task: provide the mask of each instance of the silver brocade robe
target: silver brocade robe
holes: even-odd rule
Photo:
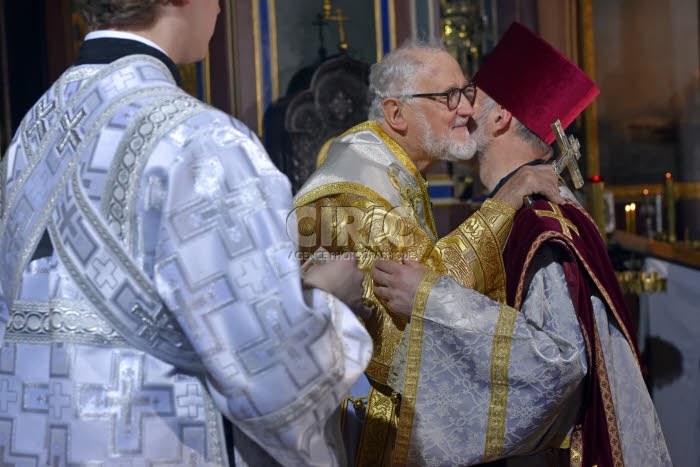
[[[413,319],[397,352],[389,379],[391,385],[403,391],[406,378],[408,339],[415,326],[420,326],[420,368],[415,387],[415,407],[407,459],[409,466],[468,466],[499,458],[508,458],[508,466],[531,466],[568,465],[568,454],[548,459],[547,449],[568,446],[581,403],[584,378],[588,369],[585,343],[567,285],[564,272],[553,249],[545,247],[538,251],[530,268],[534,273],[520,311],[495,301],[473,290],[462,287],[449,277],[443,276],[430,283],[416,301],[426,300],[425,311],[421,320]],[[608,372],[625,466],[672,466],[655,409],[635,358],[625,337],[608,317],[609,313],[602,298],[593,294],[591,299]],[[562,195],[574,200],[570,191],[563,187]],[[505,371],[496,370],[505,363]]]
[[[178,90],[166,66],[149,56],[128,56],[109,65],[85,65],[69,69],[26,115],[2,163],[0,291],[0,325],[8,321],[0,355],[0,461],[3,465],[202,466],[229,465],[220,413],[231,419],[243,440],[236,458],[257,466],[274,462],[247,439],[252,438],[282,465],[345,465],[336,417],[338,405],[369,362],[372,343],[356,317],[335,298],[319,290],[302,291],[294,242],[286,233],[285,222],[291,207],[290,183],[272,164],[256,137],[241,123]],[[47,226],[55,249],[52,257],[29,261],[35,247]]]

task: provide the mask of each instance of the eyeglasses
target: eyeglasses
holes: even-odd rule
[[[446,104],[449,110],[454,110],[459,106],[462,94],[463,94],[471,106],[474,104],[477,92],[476,85],[471,82],[462,88],[453,88],[445,92],[439,93],[425,93],[406,95],[396,96],[402,98],[429,97],[446,97]]]

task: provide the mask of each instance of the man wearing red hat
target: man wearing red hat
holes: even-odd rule
[[[400,261],[404,255],[422,262],[435,271],[450,275],[459,283],[489,295],[495,290],[494,298],[504,300],[504,271],[501,256],[516,209],[522,205],[523,195],[540,192],[559,199],[555,176],[551,167],[535,167],[520,173],[497,195],[453,232],[442,239],[437,238],[427,189],[423,176],[442,159],[470,159],[476,147],[466,126],[471,115],[475,87],[468,85],[457,61],[440,46],[411,42],[392,52],[371,68],[370,91],[373,96],[368,121],[353,128],[335,140],[322,155],[323,163],[298,192],[295,203],[302,252],[312,253],[321,246],[332,253],[357,252],[360,269],[368,273],[377,257],[385,257]],[[399,401],[396,391],[387,384],[391,362],[404,332],[406,318],[388,313],[374,294],[371,280],[367,276],[364,299],[375,311],[364,323],[373,339],[374,355],[366,373],[371,383],[353,393],[353,405],[365,414],[358,451],[354,455],[352,443],[348,453],[360,465],[391,465]]]
[[[372,272],[376,290],[392,311],[410,316],[409,336],[396,353],[389,384],[402,394],[402,407],[394,463],[412,465],[466,465],[519,456],[526,465],[618,466],[672,465],[656,413],[643,380],[631,320],[598,229],[567,188],[562,186],[563,204],[540,200],[517,213],[503,256],[506,272],[505,301],[494,300],[408,260],[406,265],[380,260]],[[510,27],[472,81],[477,86],[471,130],[477,145],[481,179],[493,196],[522,166],[546,163],[552,156],[553,122],[571,123],[599,92],[597,86],[577,67],[531,31],[517,23]]]

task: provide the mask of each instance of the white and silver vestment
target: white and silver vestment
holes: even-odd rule
[[[110,466],[221,466],[229,464],[221,413],[283,465],[332,465],[345,463],[338,437],[337,408],[370,359],[371,341],[353,313],[335,298],[319,290],[302,291],[295,242],[286,234],[286,219],[292,208],[289,181],[274,167],[256,137],[243,124],[189,96],[176,86],[169,71],[159,60],[143,55],[126,57],[107,65],[80,65],[67,70],[27,114],[2,162],[0,201],[0,320],[7,323],[0,354],[0,461],[3,465]],[[43,232],[48,231],[54,251],[51,257],[31,259]],[[259,463],[242,450],[237,454],[249,463]]]

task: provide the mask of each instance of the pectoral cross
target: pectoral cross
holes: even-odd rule
[[[554,133],[561,152],[560,156],[552,164],[556,173],[560,176],[566,167],[570,174],[575,188],[580,189],[584,184],[583,178],[578,166],[577,161],[581,156],[580,151],[580,143],[574,136],[570,135],[567,139],[559,119],[550,125]]]
[[[551,164],[556,174],[560,176],[567,167],[570,174],[575,188],[580,189],[584,184],[583,178],[577,164],[577,160],[581,157],[580,150],[580,143],[575,137],[571,135],[567,138],[564,132],[563,128],[559,119],[550,125],[556,137],[556,139],[561,153],[557,159]],[[523,201],[526,206],[531,207],[534,203],[532,196],[524,196]]]

